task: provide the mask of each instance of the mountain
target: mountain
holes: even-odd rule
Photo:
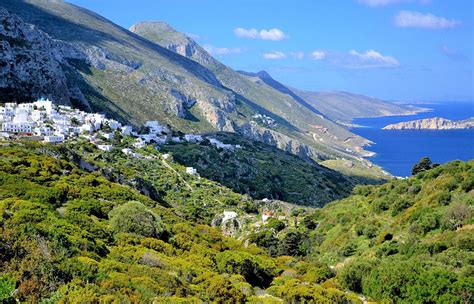
[[[350,123],[355,118],[363,118],[402,115],[410,115],[427,110],[421,108],[409,106],[399,105],[372,97],[346,92],[340,92],[336,91],[330,92],[318,92],[306,91],[288,87],[272,78],[267,72],[263,71],[255,73],[240,71],[238,72],[252,78],[256,82],[262,82],[270,86],[284,94],[290,95],[295,100],[306,107],[312,109],[316,112],[321,114],[334,121],[344,124]]]
[[[267,137],[276,137],[288,144],[294,144],[295,140],[309,146],[311,150],[315,147],[312,153],[323,156],[332,153],[327,148],[336,150],[338,154],[347,154],[347,149],[352,150],[357,154],[368,155],[362,148],[368,141],[350,132],[346,129],[328,119],[310,105],[295,99],[296,95],[289,95],[263,82],[257,83],[217,61],[207,51],[186,35],[175,30],[163,22],[140,22],[130,27],[131,31],[162,46],[198,62],[213,72],[223,86],[234,91],[238,99],[243,101],[242,106],[237,106],[238,110],[249,118],[255,114],[263,114],[273,118],[278,124],[283,118],[283,123],[290,124],[294,130],[285,130],[270,128],[264,128],[260,125],[249,124],[245,126],[244,133],[253,133],[255,138],[268,143],[273,141]],[[281,137],[291,136],[290,141]],[[288,150],[285,146],[280,144],[279,147]],[[251,108],[258,108],[257,112]]]
[[[350,159],[369,170],[368,162],[360,158],[369,155],[362,147],[370,142],[321,115],[312,108],[297,102],[291,96],[284,94],[265,84],[256,84],[212,58],[206,51],[185,35],[178,33],[162,23],[144,23],[132,27],[133,33],[90,11],[62,1],[44,0],[6,0],[1,2],[2,12],[2,21],[6,26],[1,28],[2,45],[5,49],[0,56],[3,76],[0,85],[2,98],[21,101],[44,96],[55,100],[59,103],[69,104],[89,110],[106,113],[114,118],[137,126],[147,120],[157,120],[185,132],[227,131],[237,133],[251,139],[261,141],[305,158],[322,159]],[[38,77],[27,77],[33,71],[42,71]]]
[[[355,118],[364,118],[390,116],[411,115],[427,110],[411,106],[400,105],[385,101],[372,97],[346,92],[340,92],[336,91],[328,92],[314,92],[298,90],[294,90],[296,94],[306,100],[312,105],[333,120],[344,123],[350,123]]]
[[[429,118],[404,122],[393,124],[388,125],[383,128],[385,130],[439,130],[462,129],[470,129],[474,128],[474,117],[465,120],[461,120],[455,121],[443,118],[437,117]]]

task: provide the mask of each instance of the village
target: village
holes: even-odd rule
[[[0,119],[1,127],[0,138],[13,140],[18,139],[33,141],[41,141],[47,143],[58,143],[77,138],[84,138],[95,145],[99,149],[106,152],[113,151],[112,139],[118,134],[122,136],[130,136],[134,138],[133,147],[122,149],[122,152],[132,157],[140,157],[140,154],[132,150],[143,148],[148,144],[160,145],[172,142],[177,143],[184,142],[195,143],[207,140],[218,149],[232,150],[242,147],[238,145],[226,144],[214,138],[197,134],[185,134],[177,137],[169,127],[163,126],[157,121],[146,121],[139,133],[130,125],[124,125],[113,119],[108,118],[103,114],[86,112],[63,105],[57,105],[51,100],[42,98],[32,103],[6,103],[0,107]],[[195,175],[197,171],[193,168],[188,168],[187,173]]]

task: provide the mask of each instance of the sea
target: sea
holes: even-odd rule
[[[377,153],[368,159],[393,175],[403,177],[411,175],[411,168],[423,157],[429,157],[433,162],[440,164],[454,160],[461,160],[466,161],[474,158],[474,129],[458,130],[381,130],[385,125],[412,120],[435,117],[441,117],[453,120],[460,120],[474,117],[474,102],[444,102],[430,104],[414,105],[419,107],[433,109],[430,111],[407,116],[392,116],[373,118],[360,118],[352,120],[357,127],[352,128],[351,131],[370,140],[375,143],[365,149]]]

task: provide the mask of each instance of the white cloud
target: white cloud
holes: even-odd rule
[[[235,29],[234,28],[234,33],[236,36],[241,38],[256,39],[266,40],[279,41],[289,38],[282,30],[276,28],[268,29],[269,30],[264,29],[260,30],[254,28],[248,29],[246,29],[239,27]]]
[[[323,51],[316,50],[311,53],[311,58],[315,60],[321,60],[325,58],[326,57],[326,53]]]
[[[468,61],[469,59],[461,50],[454,48],[452,48],[446,45],[443,45],[441,48],[441,52],[445,55],[456,61]]]
[[[203,47],[206,51],[212,55],[223,56],[223,55],[236,54],[240,53],[243,51],[242,48],[231,48],[221,47],[217,47],[207,44],[208,45],[204,45]]]
[[[300,51],[296,51],[298,52],[290,52],[290,55],[295,58],[298,59],[303,59],[305,55],[304,52]]]
[[[258,30],[253,28],[248,30],[243,28],[239,28],[241,27],[234,29],[234,34],[238,37],[243,38],[256,39],[259,35],[259,34]]]
[[[397,4],[405,2],[412,2],[415,0],[358,0],[359,3],[362,4],[372,7],[381,7],[390,5],[395,4]],[[422,4],[426,4],[432,1],[430,0],[420,0],[417,2],[420,2]]]
[[[282,59],[286,58],[286,54],[282,52],[278,51],[274,51],[267,53],[263,54],[263,57],[266,59],[275,60]]]
[[[364,52],[359,52],[352,50],[346,53],[336,52],[326,52],[326,57],[328,62],[333,65],[345,68],[361,69],[382,68],[391,68],[398,67],[400,64],[398,60],[392,56],[384,55],[376,51],[372,50],[368,50]]]
[[[276,28],[275,28],[268,30],[262,29],[259,34],[260,34],[260,38],[264,40],[268,40],[279,41],[288,38],[282,31]]]
[[[450,29],[458,26],[462,23],[456,20],[452,20],[442,17],[436,16],[430,13],[424,14],[419,12],[411,11],[400,11],[394,18],[394,24],[398,27],[410,27],[414,28],[437,29]]]

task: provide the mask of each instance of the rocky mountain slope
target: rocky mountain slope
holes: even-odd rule
[[[117,119],[138,125],[146,120],[155,119],[184,131],[224,131],[235,132],[280,148],[306,158],[321,159],[333,158],[358,159],[367,153],[362,148],[368,141],[356,135],[305,106],[297,103],[289,96],[280,92],[265,84],[257,85],[215,60],[202,49],[187,38],[183,41],[174,42],[176,33],[160,35],[161,40],[153,42],[118,26],[98,15],[82,8],[60,1],[44,0],[30,1],[4,0],[0,5],[9,11],[3,11],[2,23],[14,25],[2,27],[2,43],[6,51],[1,53],[1,59],[8,68],[3,70],[6,80],[2,85],[2,98],[9,99],[16,96],[19,101],[45,95],[63,103],[70,103],[97,111],[105,112]],[[50,76],[27,77],[21,55],[31,68],[37,71],[45,69]],[[33,51],[44,54],[42,60]],[[16,32],[22,32],[23,37],[17,36]],[[138,34],[140,26],[133,28]],[[254,116],[270,118],[259,119]],[[54,85],[48,85],[54,79]]]
[[[474,128],[474,117],[464,120],[455,121],[443,118],[437,117],[417,120],[415,120],[388,125],[383,128],[385,130],[439,130],[462,129],[470,129]]]
[[[164,22],[141,22],[132,26],[129,30],[170,50],[194,60],[212,71],[221,84],[236,94],[237,101],[237,110],[248,118],[255,114],[262,114],[272,118],[281,128],[270,127],[266,123],[245,124],[240,128],[241,132],[261,141],[276,145],[285,150],[296,150],[300,155],[308,153],[319,158],[332,152],[326,148],[337,150],[339,154],[346,154],[348,150],[353,150],[357,153],[366,154],[361,147],[369,142],[364,139],[350,132],[346,129],[323,116],[320,112],[310,105],[295,99],[296,95],[290,95],[273,87],[273,86],[263,82],[258,83],[224,65],[212,57],[207,51],[186,35],[175,30]]]
[[[350,123],[355,118],[364,118],[403,115],[412,115],[424,111],[425,109],[411,106],[399,105],[372,97],[346,92],[335,91],[325,92],[317,92],[305,91],[294,89],[295,94],[299,96],[333,120],[344,123]]]
[[[289,95],[301,104],[321,114],[334,121],[344,124],[349,123],[355,118],[362,118],[398,115],[411,115],[425,110],[426,109],[416,107],[399,105],[372,97],[346,92],[333,91],[329,92],[315,92],[296,89],[285,85],[272,78],[267,72],[263,71],[255,73],[240,71],[238,72],[246,76],[255,82],[260,83],[264,83],[285,94]]]

